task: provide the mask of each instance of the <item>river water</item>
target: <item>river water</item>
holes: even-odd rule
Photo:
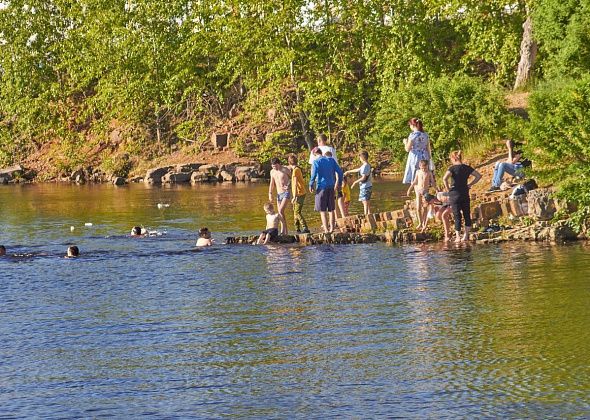
[[[43,185],[0,186],[0,243],[7,246],[8,256],[0,259],[0,418],[94,418],[99,417],[208,418],[231,417],[277,418],[374,417],[590,417],[590,252],[587,244],[560,245],[517,243],[498,245],[447,246],[440,244],[389,246],[382,244],[305,247],[291,246],[226,246],[221,243],[229,233],[253,233],[263,228],[267,185],[234,185],[182,187],[112,186]],[[399,206],[404,187],[392,181],[375,185],[375,209],[384,210]],[[205,224],[211,229],[218,245],[202,251],[193,250],[197,229]],[[126,236],[133,225],[142,224],[161,235],[139,239]],[[69,243],[80,246],[80,259],[62,258]],[[318,226],[318,217],[308,211],[311,225]]]

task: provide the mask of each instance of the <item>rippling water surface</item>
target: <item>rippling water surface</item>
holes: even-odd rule
[[[0,259],[0,417],[221,417],[533,417],[590,417],[590,256],[587,244],[560,246],[522,243],[457,247],[437,244],[390,247],[383,244],[306,247],[290,246],[222,246],[227,234],[259,231],[265,220],[260,210],[267,186],[238,186],[165,188],[44,185],[0,188],[0,242],[7,246],[9,256]],[[402,187],[393,182],[377,184],[375,206],[382,209],[399,204]],[[197,228],[208,224],[219,244],[210,249],[194,251]],[[136,239],[125,236],[135,223],[159,231],[163,236]],[[77,259],[61,258],[69,243],[78,244],[83,255]],[[317,217],[308,213],[313,224],[318,225]],[[159,210],[157,203],[171,204]]]

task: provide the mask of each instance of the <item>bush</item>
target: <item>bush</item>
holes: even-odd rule
[[[375,127],[372,132],[372,139],[380,145],[391,149],[395,158],[401,162],[408,156],[401,141],[409,135],[408,120],[414,116],[423,120],[425,130],[430,135],[433,149],[433,159],[440,164],[447,161],[450,150],[467,148],[470,144],[484,140],[495,139],[510,134],[511,121],[517,118],[506,109],[502,92],[494,86],[479,79],[466,76],[458,76],[453,78],[446,77],[438,78],[420,85],[405,86],[383,98],[375,122]]]
[[[541,181],[554,184],[558,189],[559,195],[583,206],[590,206],[590,73],[577,80],[554,80],[539,86],[531,96],[529,102],[530,123],[528,132],[527,153],[533,161],[533,173]]]

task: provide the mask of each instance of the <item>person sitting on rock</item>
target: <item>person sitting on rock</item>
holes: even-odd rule
[[[452,210],[449,203],[448,192],[439,192],[435,195],[428,193],[424,193],[424,199],[426,203],[433,211],[436,219],[442,222],[444,230],[444,241],[446,242],[450,241],[451,237],[450,235],[451,219]],[[426,230],[428,222],[428,216],[424,224],[424,230]]]
[[[280,223],[286,224],[282,214],[275,212],[273,204],[269,202],[264,205],[263,208],[266,214],[266,229],[262,231],[256,243],[257,244],[267,244],[271,241],[275,242],[278,238],[279,232],[278,228]]]
[[[211,246],[213,245],[213,239],[212,239],[210,230],[206,227],[202,227],[199,231],[199,237],[196,243],[197,248],[198,247]]]
[[[492,185],[488,191],[493,192],[500,191],[505,172],[514,177],[523,177],[523,168],[531,163],[529,160],[523,158],[523,151],[517,148],[518,144],[511,140],[507,140],[506,144],[508,151],[508,158],[504,161],[499,161],[495,163]]]

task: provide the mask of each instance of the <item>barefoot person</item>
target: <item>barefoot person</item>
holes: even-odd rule
[[[294,154],[288,155],[289,168],[292,174],[291,179],[292,197],[291,201],[293,206],[294,214],[294,220],[295,228],[297,233],[309,233],[308,225],[302,213],[303,206],[306,194],[306,188],[301,168],[298,165],[298,157]]]
[[[340,167],[333,158],[327,158],[322,155],[322,151],[316,147],[313,151],[316,158],[313,162],[312,167],[311,178],[309,184],[310,193],[315,191],[315,210],[320,212],[322,226],[324,233],[332,232],[335,227],[335,220],[334,216],[335,204],[335,187],[339,189],[343,177],[343,173]],[[338,178],[338,185],[336,185],[336,175]]]
[[[361,176],[353,182],[350,188],[353,189],[356,184],[359,184],[359,199],[363,204],[364,214],[366,215],[370,214],[370,201],[372,194],[372,169],[368,161],[368,152],[362,151],[359,156],[362,164],[359,168],[351,170],[345,172],[345,175],[351,174],[356,172]]]
[[[290,187],[291,179],[291,171],[286,167],[282,165],[280,159],[274,157],[271,161],[272,169],[270,173],[271,178],[269,188],[269,202],[273,202],[273,189],[276,188],[277,194],[277,211],[282,217],[280,233],[285,235],[289,232],[285,220],[285,209],[291,197]]]
[[[421,160],[419,164],[419,169],[415,174],[414,179],[408,188],[407,195],[409,196],[413,187],[416,198],[416,210],[418,221],[419,222],[417,228],[424,232],[426,228],[428,206],[424,199],[424,195],[429,192],[430,187],[435,187],[434,177],[428,167],[429,163],[425,160]]]
[[[470,166],[462,163],[462,156],[461,151],[454,151],[449,155],[452,165],[447,171],[443,177],[443,182],[445,187],[449,192],[449,200],[453,213],[455,224],[455,231],[456,235],[455,242],[468,241],[472,224],[470,210],[470,202],[469,189],[482,178],[480,173]],[[465,222],[465,231],[463,236],[461,237],[462,216]],[[468,183],[469,177],[473,177],[472,181]],[[452,187],[450,184],[451,177],[453,181]]]
[[[432,159],[430,140],[428,134],[424,132],[422,120],[415,118],[411,118],[408,123],[412,132],[404,142],[404,146],[408,156],[403,179],[403,184],[409,184],[413,181],[415,174],[419,167],[419,160],[425,160],[429,161],[429,167],[430,171],[434,172],[434,167]]]

